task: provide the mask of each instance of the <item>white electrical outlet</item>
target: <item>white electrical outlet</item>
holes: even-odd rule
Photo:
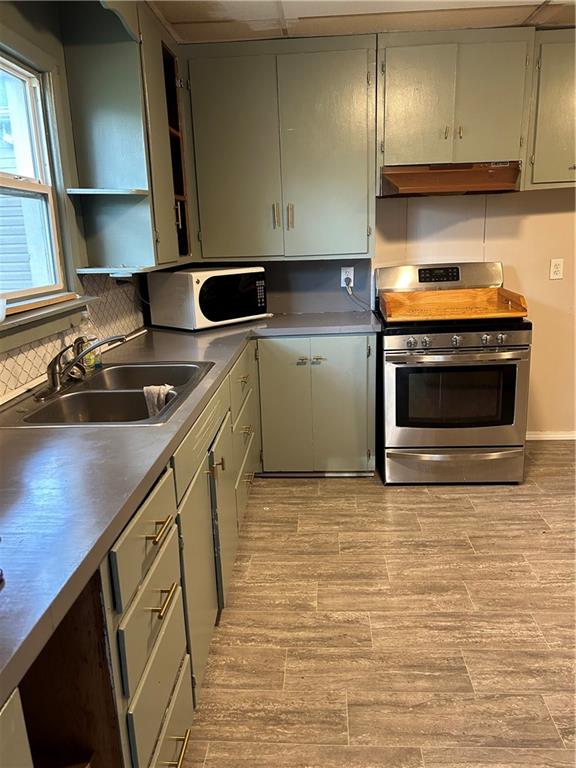
[[[341,287],[344,288],[349,287],[353,287],[354,283],[354,267],[342,267],[341,270]],[[347,283],[347,279],[351,280]]]
[[[550,265],[549,280],[558,280],[563,279],[564,258],[559,258],[555,259],[550,259]]]

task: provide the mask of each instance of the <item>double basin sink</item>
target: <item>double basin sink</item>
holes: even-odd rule
[[[54,395],[51,399],[40,403],[31,394],[0,414],[0,426],[59,426],[64,425],[125,424],[129,423],[145,425],[164,423],[171,416],[182,401],[200,382],[215,363],[209,362],[184,362],[180,363],[138,363],[107,365],[86,378],[66,388],[62,393]],[[173,388],[166,399],[165,405],[155,417],[149,415],[143,390],[144,386],[168,384]]]

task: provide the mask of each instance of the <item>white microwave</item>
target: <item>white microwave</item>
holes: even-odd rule
[[[152,272],[148,274],[148,283],[151,319],[153,325],[193,330],[268,317],[264,267],[245,267],[247,268],[183,270],[172,272]]]

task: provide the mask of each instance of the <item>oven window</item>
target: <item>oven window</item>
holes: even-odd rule
[[[489,427],[513,424],[516,383],[516,365],[479,365],[475,366],[454,366],[402,368],[396,370],[396,426],[431,428]]]
[[[199,292],[199,304],[201,313],[210,321],[220,321],[253,316],[266,313],[266,301],[265,282],[261,273],[246,273],[242,274],[220,275],[208,278],[203,284]]]

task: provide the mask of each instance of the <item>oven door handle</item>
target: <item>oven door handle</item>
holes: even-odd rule
[[[406,452],[406,449],[402,450],[386,449],[386,455],[421,461],[454,463],[465,461],[492,460],[515,457],[523,454],[523,448],[516,449],[508,449],[504,451],[500,451],[473,453],[464,452],[451,454]]]
[[[407,353],[397,354],[386,354],[385,359],[385,363],[403,364],[414,365],[412,364],[442,363],[453,364],[482,362],[480,363],[519,362],[529,360],[529,351],[509,351],[511,352],[489,353],[451,353],[443,355],[441,354],[415,354]]]

